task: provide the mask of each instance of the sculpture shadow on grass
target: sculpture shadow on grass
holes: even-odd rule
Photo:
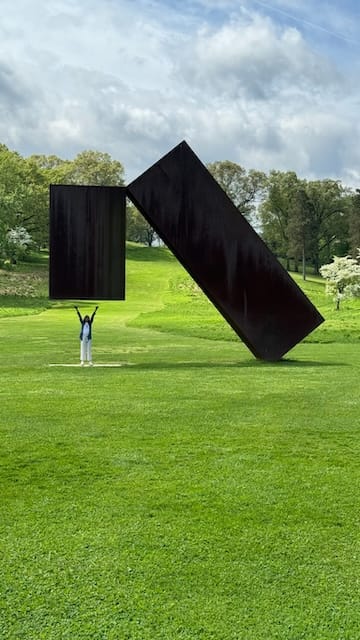
[[[343,367],[350,366],[346,363],[336,362],[329,362],[297,360],[288,360],[284,359],[273,362],[251,359],[253,360],[233,362],[226,361],[222,362],[210,361],[176,361],[132,362],[106,363],[95,363],[93,368],[133,369],[138,370],[152,370],[150,371],[162,370],[208,369],[239,369],[250,368],[254,369],[269,368],[287,368],[310,369],[314,368]],[[80,366],[74,364],[68,365],[54,364],[50,366]],[[92,367],[85,367],[90,369]]]

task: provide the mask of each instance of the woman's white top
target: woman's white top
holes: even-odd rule
[[[90,330],[90,326],[88,322],[85,322],[83,326],[83,338],[88,338]]]

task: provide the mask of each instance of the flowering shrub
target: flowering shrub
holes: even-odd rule
[[[351,258],[350,256],[342,257],[335,256],[332,263],[324,265],[319,269],[322,276],[326,281],[326,292],[334,297],[336,304],[336,309],[340,309],[340,303],[342,299],[354,297],[360,297],[360,249],[358,249],[358,259]]]
[[[16,227],[9,230],[0,240],[0,258],[2,258],[3,266],[8,269],[20,259],[21,259],[33,242],[31,236],[24,227]],[[10,266],[8,265],[10,260]]]

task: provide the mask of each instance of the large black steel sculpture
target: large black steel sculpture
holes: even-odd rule
[[[124,187],[76,186],[70,185],[51,185],[50,190],[50,297],[54,299],[116,299],[123,300],[125,296],[125,213],[126,191]]]
[[[281,265],[186,143],[182,142],[131,183],[127,188],[51,186],[50,285],[50,298],[124,299],[125,213],[125,192],[239,336],[257,358],[272,361],[278,360],[324,320],[320,314]]]
[[[127,191],[129,197],[228,322],[256,357],[265,360],[278,360],[310,332],[323,322],[323,318],[281,265],[186,143],[182,142],[129,185]]]

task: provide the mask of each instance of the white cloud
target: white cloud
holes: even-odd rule
[[[4,6],[0,30],[0,140],[25,155],[32,153],[52,153],[69,158],[87,147],[109,152],[124,163],[128,180],[134,178],[181,140],[186,139],[204,162],[227,159],[239,162],[248,168],[294,170],[305,176],[352,178],[360,174],[359,133],[357,107],[358,89],[345,63],[335,68],[326,48],[314,45],[299,24],[277,21],[275,12],[261,15],[254,2],[187,0],[179,4],[158,0],[87,0],[58,0],[48,3],[43,0],[30,4],[24,0],[14,0]],[[302,3],[276,0],[270,3],[281,10],[298,12]],[[220,10],[232,5],[228,15]]]
[[[186,78],[190,82],[213,93],[224,94],[231,98],[244,95],[251,99],[266,99],[275,93],[293,88],[308,90],[331,85],[338,80],[336,72],[326,59],[321,58],[307,46],[299,32],[293,28],[279,29],[267,18],[255,16],[253,20],[227,24],[212,32],[205,30],[199,32],[194,49],[188,53],[188,60],[183,69]]]

